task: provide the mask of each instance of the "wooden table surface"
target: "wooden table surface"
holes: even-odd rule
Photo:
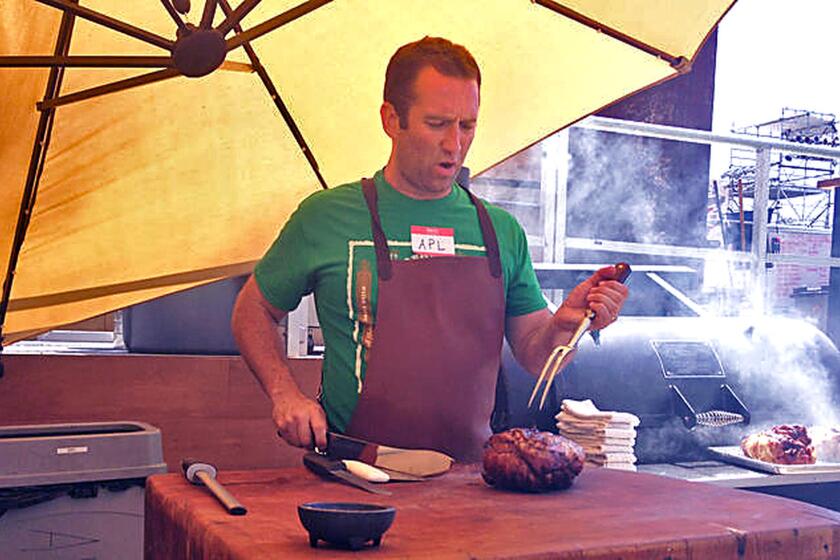
[[[146,560],[302,558],[368,557],[383,558],[423,557],[440,559],[449,558],[701,559],[751,558],[792,560],[801,559],[840,558],[840,513],[796,501],[739,490],[645,474],[593,468],[585,469],[569,490],[543,495],[521,494],[496,490],[483,483],[477,466],[457,466],[450,472],[429,482],[388,484],[393,496],[374,495],[337,482],[322,480],[301,467],[287,469],[221,472],[217,479],[248,508],[247,516],[229,516],[205,488],[191,485],[176,473],[150,476],[146,489],[145,540]],[[297,516],[297,504],[314,501],[347,501],[394,505],[398,512],[380,547],[354,552],[326,548],[323,542],[314,550]]]

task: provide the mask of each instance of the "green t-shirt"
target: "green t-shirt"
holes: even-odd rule
[[[284,226],[279,236],[255,269],[255,278],[262,293],[271,304],[283,310],[295,309],[303,296],[314,292],[316,307],[325,342],[325,352],[322,373],[322,402],[331,425],[340,430],[345,429],[354,410],[365,373],[366,349],[362,342],[366,323],[375,323],[377,294],[376,261],[371,232],[370,214],[365,203],[360,181],[315,193],[303,201]],[[478,256],[485,253],[476,211],[465,191],[456,185],[448,196],[434,200],[416,200],[399,193],[385,181],[381,170],[374,176],[382,225],[393,259],[412,259],[410,226],[454,228],[456,254]],[[503,209],[485,203],[498,239],[504,280],[506,315],[517,316],[540,310],[546,306],[531,264],[525,233],[515,219]]]

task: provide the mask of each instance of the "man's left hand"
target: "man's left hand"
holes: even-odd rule
[[[575,330],[583,319],[588,308],[596,314],[590,326],[590,330],[601,330],[616,320],[629,294],[628,287],[616,280],[618,273],[613,265],[598,270],[591,277],[577,285],[570,293],[553,317],[553,323],[556,328],[563,330]]]

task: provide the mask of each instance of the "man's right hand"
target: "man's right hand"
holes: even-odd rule
[[[293,397],[278,398],[274,402],[272,414],[279,435],[290,445],[311,449],[313,445],[323,450],[327,448],[327,424],[325,412],[315,400],[301,394]]]
[[[325,450],[327,444],[326,437],[327,425],[325,412],[316,401],[305,396],[299,389],[291,374],[282,351],[283,345],[278,336],[277,326],[288,313],[284,310],[274,307],[263,295],[252,274],[243,287],[233,309],[232,330],[242,356],[273,403],[272,415],[279,435],[291,445],[308,448],[315,446]]]

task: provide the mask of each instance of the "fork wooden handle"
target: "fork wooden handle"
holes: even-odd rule
[[[629,264],[625,262],[619,262],[614,267],[617,273],[615,280],[623,284],[631,274],[632,270]]]

